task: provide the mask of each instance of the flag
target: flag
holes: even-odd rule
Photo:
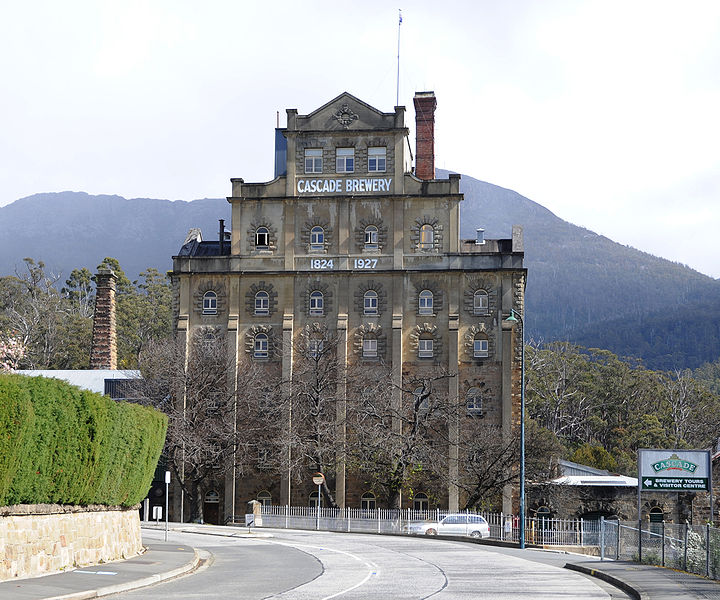
[[[402,13],[400,8],[399,10],[399,24],[403,23],[402,22]]]

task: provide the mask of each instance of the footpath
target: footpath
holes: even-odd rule
[[[140,588],[191,573],[212,559],[209,553],[176,543],[151,541],[143,555],[130,559],[41,577],[0,582],[0,600],[85,600]],[[673,570],[621,561],[605,561],[576,554],[546,550],[493,547],[492,550],[528,560],[540,562],[566,568],[599,578],[621,589],[631,597],[640,600],[672,600],[703,599],[720,600],[720,582]],[[188,526],[177,523],[172,525],[172,530],[238,537],[238,527],[218,527]],[[269,531],[264,530],[251,537],[272,535]],[[153,523],[142,528],[156,529]]]

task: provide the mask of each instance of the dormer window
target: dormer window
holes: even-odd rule
[[[204,315],[213,315],[217,314],[217,294],[213,291],[207,291],[203,296],[202,311]]]
[[[255,235],[255,245],[257,249],[268,249],[270,241],[270,236],[269,231],[267,227],[262,226],[257,229]]]
[[[336,148],[336,173],[354,173],[354,148]]]
[[[317,174],[322,173],[322,149],[305,149],[305,174]]]
[[[368,147],[368,172],[386,172],[386,147]]]

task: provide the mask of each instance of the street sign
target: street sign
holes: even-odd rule
[[[319,486],[323,484],[325,480],[323,473],[319,472],[313,475],[313,482],[314,484]]]
[[[703,450],[656,450],[640,449],[638,453],[638,478],[641,491],[710,491],[710,452]]]

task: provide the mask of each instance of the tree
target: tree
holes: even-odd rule
[[[20,338],[0,333],[0,372],[7,372],[15,370],[23,357],[25,353],[25,348]]]
[[[186,349],[177,342],[169,339],[149,342],[140,354],[140,366],[144,381],[138,382],[140,402],[154,406],[168,415],[169,421],[164,454],[191,507],[191,520],[203,521],[203,501],[210,484],[233,468],[238,458],[236,450],[241,440],[235,421],[236,401],[234,386],[230,385],[233,371],[228,360],[227,344],[224,337],[208,327],[193,334]]]
[[[447,469],[447,395],[445,383],[451,375],[441,370],[418,371],[404,374],[403,386],[399,389],[402,398],[398,403],[391,375],[384,367],[379,366],[370,373],[366,370],[348,379],[352,382],[351,401],[348,405],[348,460],[353,469],[368,478],[372,487],[378,490],[389,508],[400,508],[401,492],[412,493],[414,483],[423,480],[427,483],[428,478]]]

